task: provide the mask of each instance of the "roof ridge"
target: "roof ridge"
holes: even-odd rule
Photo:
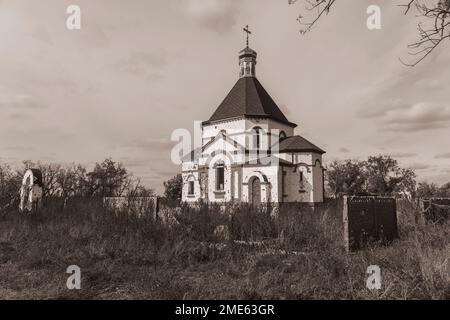
[[[302,136],[300,135],[295,135],[284,138],[280,143],[279,149],[281,152],[286,151],[284,152],[295,151],[313,151],[321,153],[325,153],[325,151],[314,144]]]

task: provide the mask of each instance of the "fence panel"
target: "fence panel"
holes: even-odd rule
[[[397,221],[396,206],[396,200],[393,198],[384,198],[374,198],[374,211],[376,235],[376,240],[387,241],[391,241],[398,237]]]
[[[424,214],[426,221],[444,223],[450,216],[450,198],[432,198],[428,199],[422,199],[422,205]]]
[[[125,211],[129,213],[137,214],[139,217],[143,214],[150,214],[155,218],[159,210],[159,204],[158,197],[103,197],[103,205],[107,208],[111,210],[118,211]]]
[[[369,241],[380,241],[387,242],[391,241],[398,236],[397,226],[396,203],[394,198],[380,197],[346,197],[344,199],[343,213],[344,231],[344,241],[347,250],[357,250],[361,248]]]

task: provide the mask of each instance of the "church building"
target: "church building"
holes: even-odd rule
[[[312,203],[324,202],[324,168],[322,164],[322,155],[326,152],[299,135],[295,135],[294,130],[298,125],[289,121],[256,77],[257,53],[249,47],[247,39],[247,45],[239,54],[239,78],[229,93],[207,121],[202,122],[202,144],[182,159],[182,176],[183,180],[182,201],[192,203],[201,201],[214,203],[243,202],[254,204],[297,202]]]

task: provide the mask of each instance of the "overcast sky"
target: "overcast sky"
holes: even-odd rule
[[[405,17],[396,5],[407,1],[377,0],[339,0],[328,16],[304,37],[298,33],[301,28],[296,19],[302,8],[300,4],[288,5],[288,0],[162,0],[156,1],[66,0],[0,0],[0,161],[18,165],[24,160],[65,163],[78,162],[90,166],[108,157],[122,162],[148,185],[162,192],[162,182],[181,170],[170,162],[170,135],[175,128],[193,129],[193,120],[207,120],[238,79],[238,52],[245,44],[242,27],[248,24],[253,32],[249,44],[258,54],[257,77],[292,122],[300,124],[295,131],[327,151],[325,160],[366,157],[377,154],[392,154],[404,165],[415,169],[420,179],[442,183],[450,181],[450,44],[445,44],[415,68],[404,67],[397,58],[409,59],[407,45],[416,39],[416,21],[413,15]],[[382,8],[382,30],[369,31],[366,26],[366,7],[376,3]],[[66,7],[71,4],[80,5],[82,14],[82,30],[71,31],[66,28]]]

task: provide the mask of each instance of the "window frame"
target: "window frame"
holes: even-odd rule
[[[195,195],[195,181],[192,179],[188,180],[188,196],[192,196]]]
[[[252,128],[252,140],[253,146],[252,144],[252,149],[259,151],[261,148],[262,137],[262,133],[263,129],[260,127],[256,127]]]
[[[216,181],[215,186],[216,191],[220,192],[224,192],[225,188],[225,165],[223,164],[219,164],[215,166]],[[221,176],[221,179],[218,178]]]
[[[300,168],[299,171],[299,191],[301,192],[305,192],[305,191],[304,174],[302,170]]]

